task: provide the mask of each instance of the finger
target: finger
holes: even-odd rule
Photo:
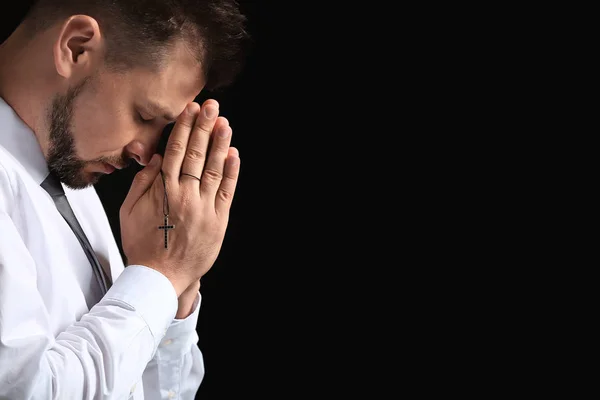
[[[227,157],[231,140],[232,131],[227,120],[223,117],[223,122],[216,127],[213,134],[210,152],[206,165],[202,175],[202,182],[200,186],[200,192],[201,196],[210,196],[214,198],[221,183],[223,177],[225,161]]]
[[[197,118],[191,133],[181,168],[181,172],[193,175],[197,177],[201,177],[207,157],[211,133],[216,122],[219,111],[219,104],[214,100],[210,99],[205,101]],[[196,188],[199,183],[196,179],[183,175],[181,180],[191,182]]]
[[[124,213],[124,215],[129,215],[134,206],[141,197],[145,193],[149,190],[159,173],[161,168],[161,156],[158,154],[154,154],[149,163],[141,170],[136,174],[133,180],[128,193],[120,209],[120,213]]]
[[[173,182],[178,180],[188,144],[190,135],[200,108],[199,103],[193,102],[188,104],[186,108],[177,119],[176,123],[172,130],[165,149],[163,164],[162,169],[165,176]]]
[[[228,155],[225,162],[223,178],[218,191],[215,201],[215,209],[218,214],[222,215],[228,213],[230,209],[234,195],[238,180],[240,168],[240,162],[239,153],[237,149],[232,146],[229,150]]]

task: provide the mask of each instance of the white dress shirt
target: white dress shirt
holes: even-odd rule
[[[178,304],[176,293],[170,281],[158,271],[139,265],[131,265],[125,268],[103,207],[93,186],[82,190],[73,190],[63,185],[66,195],[77,218],[100,262],[111,271],[113,285],[103,297],[89,261],[75,235],[57,209],[51,197],[40,185],[48,174],[47,165],[35,135],[4,100],[0,97],[0,399],[22,400],[141,399],[193,399],[204,376],[204,366],[196,329],[201,299],[199,292],[191,316],[181,320],[174,319]]]

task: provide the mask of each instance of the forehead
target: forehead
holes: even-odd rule
[[[166,112],[175,116],[179,115],[188,103],[194,100],[203,88],[205,83],[201,71],[201,65],[184,44],[177,44],[173,49],[159,70],[152,70],[144,68],[138,68],[130,71],[128,78],[131,82],[135,97],[137,101],[144,102],[152,108],[159,106],[164,109],[155,111]]]

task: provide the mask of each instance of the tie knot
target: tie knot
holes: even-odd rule
[[[42,183],[41,186],[53,197],[61,196],[64,195],[64,190],[57,176],[52,173],[50,173]]]

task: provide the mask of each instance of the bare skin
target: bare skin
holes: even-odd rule
[[[95,183],[102,176],[125,166],[130,159],[146,167],[137,174],[120,211],[121,234],[128,265],[141,264],[157,270],[171,281],[179,300],[176,318],[184,318],[190,313],[200,285],[199,279],[211,268],[220,250],[228,222],[230,208],[238,178],[240,163],[238,150],[230,146],[232,131],[226,118],[219,116],[219,104],[214,100],[208,100],[201,106],[193,101],[204,86],[199,64],[184,43],[177,42],[164,66],[157,71],[141,68],[118,73],[107,70],[103,64],[105,44],[101,28],[93,18],[78,14],[56,24],[47,31],[32,38],[19,27],[0,47],[0,95],[33,131],[47,160],[52,158],[53,141],[51,133],[57,131],[73,140],[72,156],[66,160],[61,159],[62,151],[53,160],[73,177],[63,183],[69,186],[81,188]],[[163,204],[164,192],[160,169],[165,177],[170,211],[169,222],[177,227],[169,232],[169,247],[165,250],[163,232],[157,229],[163,219]],[[168,143],[164,159],[157,155],[159,163],[150,165],[164,127],[171,121],[176,121]],[[69,103],[68,94],[76,87],[80,88]],[[180,172],[202,177],[201,182]],[[211,118],[206,117],[209,110],[216,111]],[[51,113],[64,116],[53,120]],[[162,110],[151,107],[160,104]]]

